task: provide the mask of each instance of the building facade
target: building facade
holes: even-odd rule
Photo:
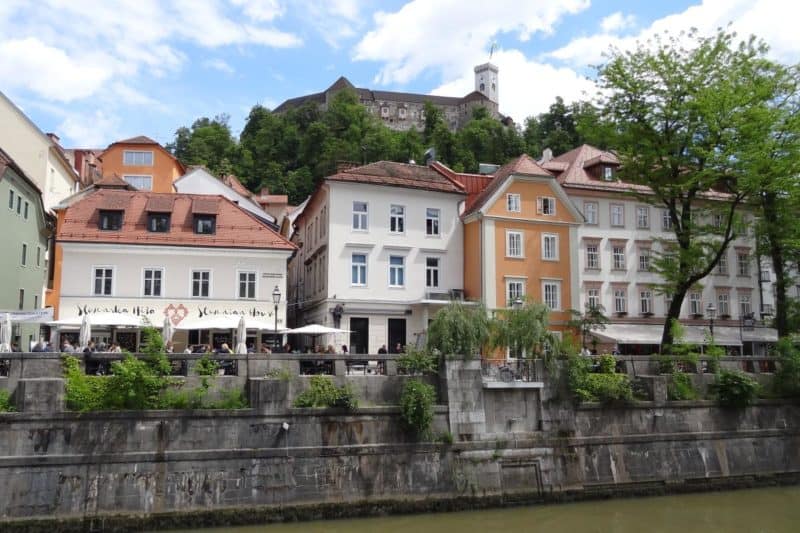
[[[144,136],[136,137],[115,142],[108,146],[96,159],[100,161],[99,171],[102,176],[116,175],[139,190],[150,191],[162,193],[171,193],[175,191],[173,183],[185,173],[186,169],[174,156],[154,140]]]

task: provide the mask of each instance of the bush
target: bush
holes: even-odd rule
[[[219,361],[210,358],[208,354],[203,354],[201,358],[199,359],[195,368],[196,373],[201,376],[213,376],[217,375],[219,367]]]
[[[416,375],[420,375],[433,374],[437,373],[438,367],[438,361],[436,357],[426,350],[421,350],[408,345],[406,353],[397,358],[398,370],[405,374]]]
[[[0,390],[0,412],[8,412],[15,411],[15,408],[11,402],[11,397],[10,393],[6,390]]]
[[[779,367],[775,373],[774,380],[774,387],[775,391],[779,396],[786,397],[793,397],[800,396],[800,352],[788,338],[783,338],[778,341],[776,348],[777,354],[780,359]]]
[[[568,375],[569,387],[575,398],[581,402],[626,403],[633,400],[633,391],[628,375],[615,373],[615,359],[611,356],[606,356],[614,362],[612,367],[610,360],[601,361],[601,368],[611,369],[611,372],[597,373],[591,373],[592,363],[589,358],[578,356],[571,356],[568,361]]]
[[[93,411],[110,409],[106,404],[106,398],[108,381],[106,377],[94,376],[87,376],[81,367],[78,359],[68,355],[63,361],[66,381],[65,386],[65,401],[68,409],[79,411]]]
[[[600,373],[607,374],[611,374],[615,373],[616,369],[616,358],[612,355],[601,355],[598,360],[598,368]]]
[[[219,400],[212,402],[208,405],[208,408],[213,409],[240,409],[247,408],[249,405],[242,389],[231,389],[222,392]]]
[[[294,407],[342,407],[348,409],[357,409],[358,403],[352,390],[347,386],[337,387],[330,377],[318,375],[311,378],[309,388],[298,395],[294,402]]]
[[[438,311],[428,327],[428,347],[446,356],[454,356],[469,359],[474,357],[486,343],[489,335],[489,322],[485,308],[481,305],[467,306],[458,302],[452,302]]]
[[[760,387],[756,381],[743,373],[736,371],[723,370],[717,376],[716,382],[711,385],[711,390],[716,396],[719,403],[724,406],[737,407],[744,407],[749,405],[755,400],[758,395]]]
[[[671,400],[693,400],[697,398],[697,393],[693,386],[693,384],[689,375],[681,372],[674,372],[671,377],[668,386],[668,398]]]
[[[677,367],[676,360],[670,355],[659,355],[655,357],[658,366],[658,370],[659,374],[673,374],[677,371]]]
[[[433,386],[422,382],[416,379],[411,379],[405,382],[400,399],[401,418],[406,426],[418,436],[423,436],[429,431],[433,421],[436,392]]]
[[[264,378],[273,379],[277,379],[286,382],[290,381],[292,378],[292,374],[287,368],[283,367],[273,368],[267,371]]]

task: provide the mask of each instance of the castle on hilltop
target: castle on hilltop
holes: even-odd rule
[[[485,107],[493,118],[503,121],[506,125],[513,123],[510,117],[502,116],[498,110],[498,67],[491,63],[485,63],[474,67],[475,79],[475,90],[462,97],[457,97],[375,90],[355,87],[344,75],[324,91],[288,99],[275,108],[275,113],[281,113],[309,102],[317,103],[321,109],[326,109],[328,104],[337,92],[347,89],[354,91],[358,96],[361,104],[388,127],[395,130],[404,131],[414,128],[421,131],[424,127],[424,103],[428,101],[441,110],[445,122],[452,131],[456,131],[465,125],[472,115],[473,108]]]

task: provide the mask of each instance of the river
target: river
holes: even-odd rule
[[[794,533],[800,531],[800,486],[762,489],[629,499],[605,500],[553,505],[541,505],[481,511],[399,516],[224,528],[204,529],[202,533],[357,533],[377,532],[384,533],[431,533],[436,532],[473,533],[504,532],[591,533]]]

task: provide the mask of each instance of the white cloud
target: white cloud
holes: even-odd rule
[[[625,50],[635,47],[637,42],[644,42],[649,38],[667,31],[674,35],[694,27],[703,35],[711,35],[719,28],[725,28],[731,22],[731,29],[743,38],[753,34],[765,40],[771,47],[771,55],[779,61],[796,62],[800,52],[800,39],[796,38],[796,21],[800,15],[800,3],[777,0],[704,0],[701,4],[692,6],[680,13],[664,17],[655,21],[636,35],[623,38],[609,33],[603,33],[575,39],[563,47],[550,53],[551,57],[565,61],[577,66],[600,64],[611,46]]]
[[[338,48],[343,40],[355,37],[363,25],[362,11],[364,7],[364,0],[301,0],[294,3],[297,8],[297,14],[307,23],[314,27],[325,42],[334,48]]]
[[[354,56],[356,60],[381,61],[384,65],[375,79],[379,84],[405,83],[429,69],[440,70],[445,80],[455,78],[472,67],[471,60],[487,49],[496,35],[508,33],[515,34],[519,40],[526,41],[537,32],[548,34],[553,32],[557,23],[566,15],[580,12],[589,6],[589,0],[563,0],[559,2],[542,2],[506,0],[495,0],[488,4],[485,0],[413,0],[394,13],[379,12],[374,15],[375,29],[367,33],[356,46]]]
[[[492,62],[498,66],[499,112],[511,116],[517,124],[522,124],[525,118],[547,111],[557,96],[561,96],[567,103],[581,99],[587,99],[595,90],[594,83],[568,68],[562,68],[528,59],[518,50],[500,50],[492,57]],[[431,94],[455,96],[465,95],[474,90],[474,76],[470,69],[464,75],[433,90]],[[478,56],[471,58],[473,64],[477,64],[482,58]]]
[[[628,28],[635,24],[636,17],[631,14],[625,15],[620,12],[616,12],[603,18],[600,24],[601,28],[604,32],[609,33]]]
[[[217,58],[215,59],[210,59],[203,62],[203,66],[207,68],[213,69],[228,74],[233,74],[235,71],[235,69],[222,59]]]
[[[283,8],[277,0],[230,0],[231,4],[241,7],[245,15],[257,21],[269,22],[283,14]]]
[[[76,146],[85,147],[100,147],[105,146],[109,143],[109,139],[117,139],[122,138],[120,131],[120,119],[116,116],[99,109],[91,113],[68,113],[58,127],[58,131],[74,142]]]

